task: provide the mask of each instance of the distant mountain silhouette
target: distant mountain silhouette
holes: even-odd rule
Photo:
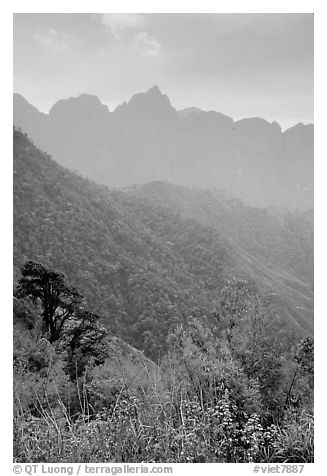
[[[202,112],[203,112],[200,108],[194,107],[189,107],[178,111],[178,115],[181,117],[186,117],[190,115],[191,114],[196,114]]]
[[[159,120],[159,121],[167,117],[172,118],[176,117],[176,111],[172,106],[168,97],[168,96],[162,94],[158,86],[155,85],[145,93],[139,93],[133,96],[128,103],[125,102],[114,110],[115,117],[119,116],[134,117],[140,120],[144,119]]]
[[[157,85],[145,92],[137,94],[111,112],[94,96],[83,94],[78,97],[58,101],[47,114],[41,113],[18,94],[14,94],[14,124],[29,134],[35,143],[50,154],[60,163],[100,183],[115,187],[123,187],[162,179],[180,185],[222,189],[252,205],[285,207],[291,209],[313,208],[313,125],[299,124],[283,132],[277,123],[258,118],[243,119],[236,122],[231,118],[215,111],[204,112],[197,108],[189,108],[177,112],[166,95],[162,94]]]

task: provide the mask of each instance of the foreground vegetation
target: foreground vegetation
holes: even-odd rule
[[[23,133],[14,129],[14,456],[18,462],[313,462],[313,360],[312,321],[312,218],[310,214],[295,214],[274,218],[269,213],[205,193],[198,195],[190,191],[158,185],[121,192],[111,192],[64,169],[35,147]]]
[[[64,275],[40,264],[29,261],[22,267],[22,274],[15,292],[14,393],[14,453],[16,462],[266,462],[313,462],[313,424],[312,409],[313,371],[313,347],[311,338],[298,339],[287,332],[270,314],[266,298],[244,280],[230,280],[221,288],[216,311],[203,319],[191,314],[170,331],[167,340],[167,352],[156,364],[119,339],[109,335],[100,323],[98,316],[89,312],[81,295],[67,284]]]

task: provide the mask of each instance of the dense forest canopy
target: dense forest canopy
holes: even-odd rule
[[[290,212],[254,208],[214,191],[197,191],[160,182],[113,191],[83,178],[64,168],[36,147],[23,132],[14,128],[14,446],[15,460],[20,462],[141,461],[156,462],[245,462],[262,461],[313,462],[313,342],[312,338],[313,308],[312,234],[313,218],[311,212]]]
[[[65,272],[73,284],[82,291],[94,311],[103,315],[107,324],[134,345],[145,349],[145,339],[158,350],[160,336],[164,337],[173,322],[192,311],[198,311],[206,315],[214,309],[218,291],[226,279],[236,277],[254,279],[259,286],[266,283],[265,290],[273,293],[271,297],[277,312],[301,332],[311,333],[313,312],[312,267],[312,220],[310,212],[288,213],[277,217],[265,211],[236,204],[230,199],[197,193],[187,189],[181,194],[180,189],[163,184],[149,186],[137,191],[133,190],[110,192],[107,188],[83,179],[62,167],[35,148],[25,136],[16,130],[14,144],[14,262],[18,267],[27,259],[33,259]],[[186,201],[190,204],[187,211],[183,205]],[[154,341],[150,343],[152,334],[156,334]]]

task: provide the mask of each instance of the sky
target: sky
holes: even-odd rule
[[[119,104],[130,99],[134,94],[147,90],[155,84],[169,97],[172,104],[176,109],[195,106],[205,110],[216,110],[237,119],[248,117],[262,117],[270,121],[278,121],[284,129],[300,122],[306,123],[313,122],[313,14],[307,13],[207,14],[125,13],[121,14],[61,13],[15,13],[14,18],[14,92],[18,92],[41,111],[47,112],[57,100],[85,93],[94,94],[112,111]]]

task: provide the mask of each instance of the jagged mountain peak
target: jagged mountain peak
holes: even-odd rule
[[[93,112],[109,113],[109,110],[107,106],[101,103],[100,99],[95,95],[83,93],[76,97],[71,97],[67,99],[62,99],[56,102],[49,111],[49,115],[52,116],[65,115],[71,113],[86,114],[95,113]]]
[[[31,104],[19,93],[14,93],[13,96],[14,103],[16,100],[16,102],[20,102],[26,104]]]
[[[252,205],[261,206],[284,206],[291,209],[305,209],[313,207],[313,125],[299,124],[282,133],[280,124],[256,117],[235,121],[230,117],[214,111],[199,111],[182,116],[171,104],[169,99],[156,85],[143,92],[136,94],[112,113],[101,102],[98,97],[87,94],[59,101],[52,108],[49,115],[40,113],[21,97],[16,95],[14,102],[14,123],[28,134],[40,146],[67,167],[77,170],[96,181],[113,187],[125,187],[154,180],[167,180],[175,184],[221,189]]]
[[[188,107],[178,111],[178,113],[179,117],[183,118],[187,117],[191,115],[198,114],[202,112],[203,112],[203,110],[197,107]]]
[[[158,85],[153,85],[152,87],[148,89],[147,94],[160,95],[162,95],[162,93]]]
[[[309,124],[305,124],[302,122],[300,122],[295,125],[285,130],[283,134],[287,135],[308,134],[310,134],[309,135],[314,133],[314,125],[310,123]]]
[[[248,118],[241,119],[235,122],[235,128],[237,131],[241,131],[245,133],[249,133],[255,131],[256,133],[265,131],[280,134],[281,132],[281,127],[276,121],[270,122],[265,119],[258,117],[252,117]]]
[[[39,110],[33,105],[24,97],[20,94],[18,93],[14,93],[13,96],[14,114],[16,110],[18,112],[24,111],[24,114],[26,111],[33,112],[39,114],[41,114]]]
[[[116,114],[127,114],[137,115],[141,118],[154,117],[158,118],[177,115],[175,108],[171,104],[167,95],[162,93],[158,86],[156,84],[145,92],[137,93],[127,102],[125,102],[117,107],[115,111]]]

